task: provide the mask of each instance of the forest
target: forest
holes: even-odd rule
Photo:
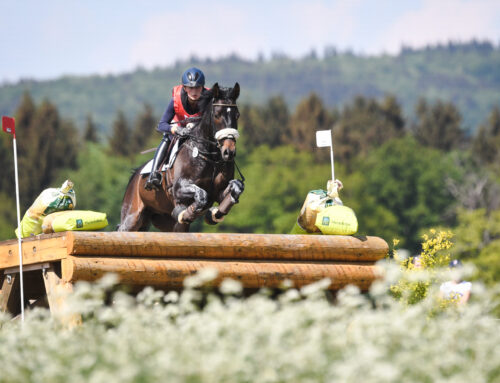
[[[289,233],[309,190],[325,188],[331,173],[328,148],[315,148],[315,130],[332,129],[336,177],[345,184],[340,196],[344,203],[355,211],[359,222],[359,234],[381,236],[389,243],[398,238],[400,247],[417,254],[424,233],[430,228],[450,229],[454,234],[453,256],[475,263],[482,280],[488,283],[500,280],[500,99],[493,96],[500,92],[500,75],[497,68],[484,91],[475,93],[474,97],[487,99],[472,117],[470,108],[463,108],[463,99],[450,100],[444,93],[426,96],[426,92],[400,92],[387,93],[367,91],[361,87],[358,92],[346,92],[341,100],[325,93],[325,86],[338,93],[340,88],[327,82],[332,77],[325,72],[325,82],[296,99],[299,93],[287,88],[279,95],[264,88],[250,87],[239,103],[241,137],[237,143],[237,163],[246,178],[246,189],[238,204],[224,222],[213,228],[196,221],[192,231],[271,233]],[[118,225],[122,197],[132,170],[152,158],[153,153],[139,154],[146,149],[156,147],[162,136],[154,130],[163,108],[154,105],[156,101],[146,79],[164,73],[159,70],[153,72],[139,71],[128,77],[132,84],[129,92],[117,92],[124,97],[122,102],[112,103],[118,94],[110,95],[104,111],[89,103],[92,87],[99,88],[101,79],[62,79],[52,82],[49,86],[63,90],[58,95],[42,90],[50,84],[38,84],[22,91],[14,107],[5,102],[7,92],[22,89],[22,84],[3,86],[0,91],[0,106],[17,120],[21,215],[46,187],[58,187],[68,177],[74,182],[78,209],[107,212],[110,232]],[[12,138],[2,133],[0,144],[0,240],[13,238],[16,219]],[[495,61],[500,59],[499,49],[486,44],[473,46],[450,46],[418,51],[403,50],[398,60],[412,60],[441,52],[444,56],[477,57],[480,48]],[[349,55],[332,52],[322,60],[312,56],[295,63],[281,56],[263,64],[267,69],[287,61],[288,69],[314,62],[330,70],[334,67],[328,60],[349,60]],[[213,69],[228,64],[225,60],[207,64],[212,78],[225,78]],[[234,57],[238,64],[230,75],[242,83],[249,81],[237,71],[245,64]],[[372,77],[391,83],[389,74],[377,69]],[[78,91],[70,83],[86,81],[87,93]],[[156,96],[165,100],[168,81],[164,81]],[[274,79],[270,72],[263,72],[267,86],[272,88]],[[299,82],[306,79],[290,71],[289,75]],[[78,114],[71,111],[78,103],[78,97],[82,97]],[[128,76],[108,80],[123,83]],[[454,73],[454,68],[442,68],[443,73]],[[411,72],[412,64],[402,65],[405,71]],[[167,70],[180,73],[180,66]],[[472,74],[461,78],[472,82]],[[95,102],[104,95],[96,92]],[[115,108],[110,117],[105,117],[111,108]],[[433,64],[429,62],[426,71],[432,70]],[[119,89],[109,86],[109,93]]]
[[[161,114],[169,100],[171,88],[179,82],[181,73],[187,68],[194,65],[203,69],[209,86],[216,82],[224,86],[231,86],[237,81],[241,85],[242,91],[240,103],[263,106],[270,97],[281,95],[290,108],[295,108],[299,102],[311,92],[315,92],[329,108],[346,106],[357,95],[380,99],[389,94],[397,95],[405,116],[409,118],[415,117],[414,107],[420,98],[424,97],[431,102],[442,100],[453,102],[462,112],[462,127],[468,134],[472,133],[500,98],[500,47],[490,41],[473,41],[463,43],[453,42],[417,49],[403,48],[398,55],[363,56],[347,51],[340,51],[333,47],[325,47],[322,53],[313,51],[301,58],[292,58],[277,52],[268,57],[261,57],[255,60],[243,59],[234,54],[216,60],[193,57],[168,67],[159,67],[149,70],[138,68],[131,73],[81,76],[66,76],[51,80],[39,81],[27,78],[14,84],[0,84],[0,111],[2,115],[10,113],[18,106],[24,92],[28,90],[37,104],[47,98],[56,105],[63,116],[74,121],[79,129],[83,128],[88,113],[93,113],[100,139],[107,139],[116,111],[120,108],[128,119],[133,119],[140,111],[143,104],[148,102],[157,114]]]

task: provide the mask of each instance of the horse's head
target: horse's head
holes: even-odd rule
[[[237,121],[239,117],[239,113],[236,102],[240,92],[239,84],[236,82],[233,88],[222,88],[216,83],[211,89],[213,95],[212,102],[212,112],[214,128],[214,135],[218,145],[223,161],[232,161],[236,154],[236,141],[239,136],[237,128]]]

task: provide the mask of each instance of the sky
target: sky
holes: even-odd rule
[[[132,71],[139,67],[147,69],[167,66],[195,55],[200,58],[217,58],[235,53],[243,58],[255,59],[260,55],[267,58],[273,53],[283,53],[292,57],[300,57],[309,53],[314,49],[320,57],[326,46],[365,55],[398,54],[402,45],[417,48],[431,44],[487,39],[498,46],[500,42],[500,0],[272,0],[222,1],[119,0],[0,0],[0,83],[14,83],[22,79],[46,80],[68,75],[118,74]]]

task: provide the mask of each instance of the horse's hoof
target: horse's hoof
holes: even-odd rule
[[[223,221],[224,219],[224,215],[223,215],[219,218],[218,219],[216,215],[219,210],[215,207],[211,207],[205,214],[205,222],[210,225],[215,225]]]

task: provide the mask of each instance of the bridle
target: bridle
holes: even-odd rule
[[[215,132],[214,137],[216,139],[217,143],[217,147],[219,147],[219,143],[221,140],[229,138],[234,140],[235,142],[239,137],[239,133],[237,129],[231,128],[225,128]],[[212,125],[213,123],[213,107],[215,106],[219,106],[226,107],[229,109],[232,107],[236,107],[237,109],[237,105],[235,104],[213,103],[212,105],[211,118]]]
[[[213,134],[214,141],[200,137],[195,136],[189,133],[183,136],[190,138],[193,142],[194,141],[214,146],[218,149],[221,147],[220,142],[225,139],[231,139],[235,141],[239,138],[239,133],[237,129],[231,128],[223,128]],[[209,157],[213,155],[220,155],[220,152],[206,152],[201,150],[195,146],[187,145],[193,152],[195,147],[197,155],[206,161],[214,164],[216,167],[225,162],[233,162],[244,183],[245,179],[234,159],[234,157],[231,161],[215,160]],[[221,103],[214,103],[211,105],[210,118],[210,125],[215,128],[214,117],[214,107],[218,106],[230,108],[238,106],[234,103],[229,104]],[[201,117],[193,117],[188,119],[191,121],[198,121],[202,119]]]

